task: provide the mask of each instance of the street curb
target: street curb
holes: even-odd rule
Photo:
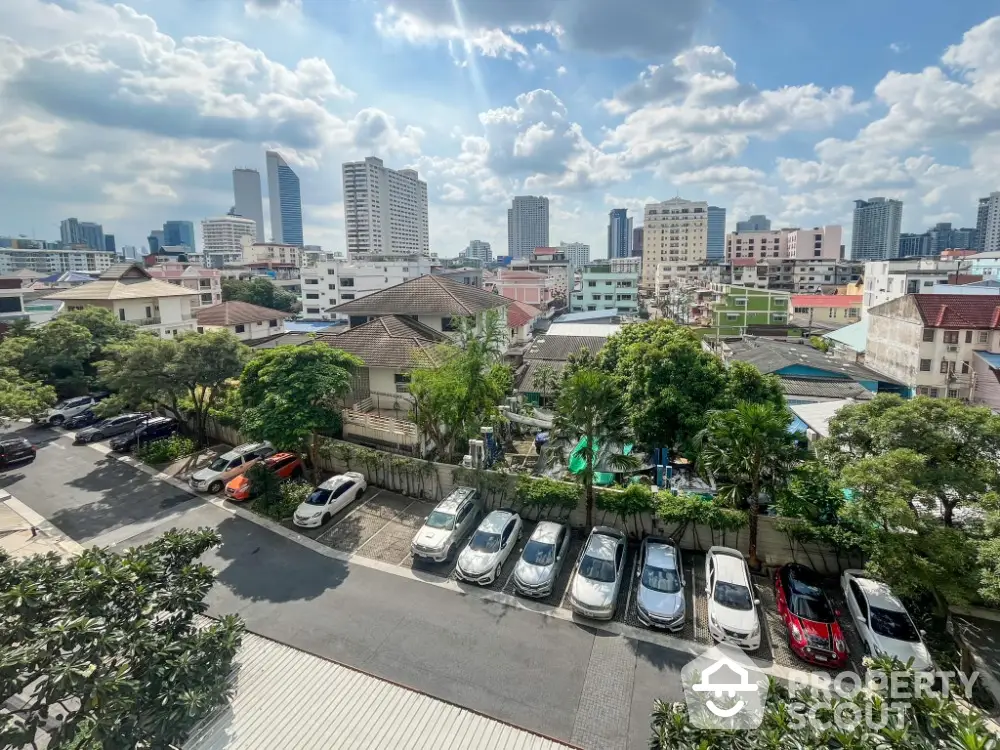
[[[42,516],[5,490],[0,490],[0,502],[4,503],[7,507],[24,520],[26,524],[39,530],[68,555],[77,555],[86,548],[64,534]]]

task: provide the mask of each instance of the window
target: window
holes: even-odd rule
[[[276,327],[280,324],[279,323],[277,319],[273,319],[268,321],[268,326],[274,328],[272,327]]]
[[[924,287],[929,287],[933,286],[933,281],[931,281],[927,280],[929,281],[924,281],[923,284]]]
[[[946,360],[942,360],[940,363],[939,373],[948,373],[950,368],[949,367],[949,362]]]
[[[327,274],[330,275],[335,275],[336,273],[336,269],[334,268],[327,268]]]
[[[965,343],[972,343],[973,335],[973,330],[969,330],[965,332]]]
[[[410,375],[405,373],[394,373],[394,383],[398,385],[399,384],[408,384],[410,381]]]
[[[929,372],[931,369],[931,359],[921,359],[920,361],[919,370],[923,372]]]
[[[206,293],[201,295],[200,299],[202,304],[206,304],[210,305],[213,301],[211,293]]]
[[[931,329],[925,328],[923,332],[922,340],[926,342],[933,342],[935,338],[935,330]]]
[[[774,299],[773,302],[774,307],[785,307],[786,303],[786,299]]]
[[[728,320],[737,320],[739,316],[737,313],[727,313],[727,316],[726,316]]]
[[[204,333],[204,329],[202,326],[198,326],[197,329],[197,333]]]
[[[441,331],[448,332],[455,331],[456,329],[453,318],[451,317],[442,317],[441,322]]]
[[[119,311],[119,318],[122,322],[126,320],[125,312],[124,308],[120,308]]]
[[[933,388],[933,387],[928,390],[930,390],[929,395],[932,398],[937,398],[939,393],[939,389],[937,388]]]
[[[341,294],[341,301],[347,301],[355,299],[355,295],[353,294]]]
[[[613,301],[614,297],[614,295],[604,295],[604,300],[607,301]]]
[[[588,287],[596,287],[596,281],[588,281]]]
[[[239,324],[235,326],[235,332],[238,333],[244,333],[245,331],[245,325],[243,324]]]
[[[354,287],[354,278],[341,278],[341,286],[346,287]]]
[[[948,398],[958,398],[958,390],[956,389],[948,389],[947,394]]]
[[[318,300],[319,298],[319,294],[317,293],[308,293],[305,295],[307,300]]]
[[[943,336],[943,340],[945,344],[955,344],[959,343],[959,331],[955,330],[946,330]]]
[[[734,300],[735,306],[740,307],[747,307],[747,298],[738,298]]]
[[[335,290],[336,286],[335,284],[329,284],[328,287],[329,290]]]
[[[793,310],[794,313],[799,314],[806,314],[809,312],[809,308],[805,307],[795,307]]]
[[[837,317],[838,310],[835,308],[830,308],[830,316],[828,316],[832,319],[836,319]]]
[[[307,308],[306,310],[307,314],[313,314],[317,315],[321,313],[319,308]]]
[[[928,387],[922,386],[917,388],[917,395],[920,396],[927,396],[929,392],[929,391]]]
[[[320,282],[318,281],[320,280],[316,279],[309,278],[304,280],[305,284],[310,285],[316,285]]]
[[[979,337],[978,339],[979,343],[984,344],[988,342],[988,332],[981,332],[979,333]]]

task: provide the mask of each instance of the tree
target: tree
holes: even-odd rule
[[[153,542],[118,553],[95,547],[64,560],[53,554],[15,560],[0,551],[0,697],[11,710],[0,719],[0,745],[13,748],[32,744],[37,728],[49,725],[49,748],[156,747],[181,746],[190,730],[228,697],[230,670],[244,630],[241,620],[231,615],[206,626],[194,619],[206,611],[204,599],[215,579],[214,570],[197,561],[201,555],[221,542],[220,534],[208,528],[195,531],[170,531]]]
[[[726,392],[724,398],[731,407],[739,402],[770,403],[780,407],[785,407],[785,397],[780,378],[773,374],[764,374],[754,365],[739,361],[731,361],[728,366],[726,373],[727,379]]]
[[[225,401],[227,390],[240,374],[250,352],[231,332],[219,330],[202,333],[181,334],[175,339],[163,339],[142,333],[129,342],[111,346],[110,359],[102,363],[100,369],[104,381],[132,406],[161,405],[182,422],[188,415],[193,419],[199,443],[207,442],[207,420],[211,411]]]
[[[13,367],[0,367],[0,428],[6,427],[10,420],[40,415],[56,401],[55,389],[38,381],[29,380],[21,376]]]
[[[716,482],[721,498],[735,507],[747,507],[749,511],[749,562],[752,567],[758,567],[757,550],[757,533],[760,496],[765,493],[774,498],[780,488],[784,487],[796,465],[804,456],[795,436],[788,431],[792,419],[788,411],[769,403],[740,402],[734,409],[710,412],[707,426],[698,439],[700,446],[699,464],[704,473]]]
[[[258,277],[250,280],[228,279],[222,279],[222,297],[224,301],[241,301],[267,308],[285,312],[292,312],[297,309],[298,299],[295,295],[277,286],[265,278]]]
[[[556,395],[556,390],[558,386],[560,378],[559,372],[553,367],[549,365],[542,365],[535,370],[532,377],[532,386],[538,391],[540,404],[548,397]]]
[[[55,388],[60,396],[66,397],[85,393],[89,387],[88,366],[95,348],[93,337],[86,328],[63,316],[58,316],[46,325],[30,329],[27,336],[7,337],[0,344],[0,363],[15,368],[28,379],[41,381]]]
[[[104,358],[105,353],[110,346],[132,340],[138,334],[138,329],[132,324],[119,320],[110,309],[92,306],[87,306],[82,308],[65,312],[58,316],[62,319],[81,326],[89,331],[94,348],[91,361],[96,362]]]
[[[638,465],[633,457],[624,455],[624,448],[631,440],[627,414],[617,385],[612,377],[601,370],[588,368],[578,370],[564,379],[560,387],[552,430],[553,442],[565,453],[582,441],[579,454],[584,460],[583,469],[578,473],[585,492],[587,527],[593,524],[594,491],[594,475],[599,470],[627,470]]]
[[[341,426],[340,401],[351,392],[352,369],[363,366],[363,362],[355,356],[321,343],[300,346],[286,345],[263,351],[247,363],[240,378],[240,397],[244,407],[242,426],[245,433],[255,438],[269,440],[277,449],[307,453],[313,478],[319,480],[320,435],[335,433]]]

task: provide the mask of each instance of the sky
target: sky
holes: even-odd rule
[[[726,207],[729,228],[751,213],[765,213],[777,227],[842,223],[849,239],[852,200],[880,195],[904,200],[903,231],[918,232],[941,220],[974,227],[976,199],[1000,188],[1000,17],[995,0],[904,0],[816,2],[797,0],[162,0],[1,0],[0,5],[0,233],[56,240],[63,217],[99,222],[123,245],[144,245],[147,234],[167,221],[223,216],[233,203],[231,169],[243,165],[265,171],[265,149],[277,149],[301,177],[305,243],[344,250],[341,163],[376,154],[391,168],[416,168],[429,187],[431,251],[452,258],[473,238],[491,242],[495,254],[506,254],[506,210],[513,195],[549,195],[552,242],[587,242],[594,258],[606,255],[608,210],[625,206],[640,224],[643,204],[678,196]]]

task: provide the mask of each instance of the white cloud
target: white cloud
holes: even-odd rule
[[[473,50],[484,56],[499,57],[527,56],[528,52],[522,44],[500,29],[479,27],[475,28],[462,27],[456,24],[433,24],[414,14],[398,10],[390,5],[384,12],[377,13],[375,17],[375,26],[379,33],[386,37],[402,39],[412,44],[429,44],[442,41],[461,43],[468,50]]]
[[[556,70],[556,74],[559,76],[563,76],[567,74],[567,68],[564,66],[560,65]]]
[[[255,18],[263,17],[270,18],[297,17],[301,13],[302,5],[301,0],[245,0],[244,7],[248,16]]]

